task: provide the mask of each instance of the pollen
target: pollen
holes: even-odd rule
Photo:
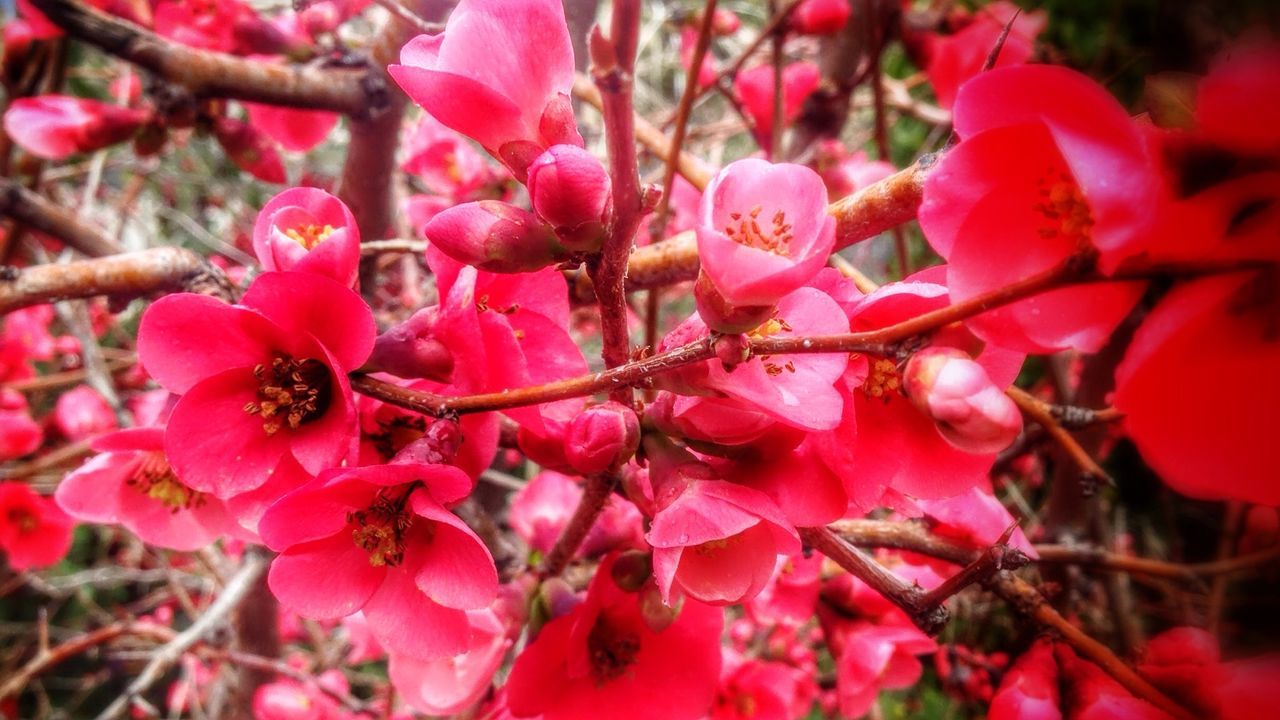
[[[1085,248],[1091,246],[1094,221],[1089,205],[1078,183],[1064,171],[1051,172],[1037,182],[1040,201],[1034,206],[1046,221],[1039,231],[1040,236],[1046,238],[1061,237],[1071,240],[1076,247]]]
[[[368,553],[370,565],[374,567],[397,567],[403,562],[405,553],[405,535],[414,522],[414,515],[405,509],[412,487],[398,498],[392,499],[382,490],[366,510],[348,512],[347,522],[353,525],[352,536],[354,544]]]
[[[881,399],[887,402],[893,393],[900,393],[902,388],[901,377],[896,365],[892,360],[881,358],[872,361],[869,368],[869,374],[863,385],[863,390],[867,397]]]
[[[162,453],[158,451],[143,453],[139,463],[126,483],[148,497],[169,508],[173,513],[203,506],[206,501],[205,495],[192,489],[179,481]]]
[[[640,650],[640,643],[637,635],[612,626],[602,615],[596,622],[588,636],[587,642],[592,674],[599,686],[623,676],[635,661]]]
[[[263,429],[269,436],[286,427],[294,431],[303,424],[319,417],[328,407],[331,397],[331,380],[327,367],[318,360],[306,359],[299,361],[289,357],[275,357],[270,365],[259,364],[252,370],[258,382],[257,401],[248,403],[243,408],[247,414],[260,416],[263,420]]]
[[[729,214],[732,222],[724,227],[725,234],[739,244],[769,252],[784,257],[790,255],[790,244],[794,237],[791,224],[786,222],[786,213],[780,209],[773,214],[771,221],[766,221],[767,228],[762,229],[759,219],[763,211],[762,206],[755,206],[747,215],[737,212]]]
[[[307,250],[312,250],[321,242],[328,238],[335,230],[334,226],[327,224],[322,226],[314,224],[304,224],[295,226],[284,231],[286,235],[301,245]]]

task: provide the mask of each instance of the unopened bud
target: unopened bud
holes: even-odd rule
[[[406,379],[423,378],[446,382],[450,379],[454,363],[452,353],[434,334],[440,308],[433,306],[419,311],[404,321],[388,329],[376,338],[373,351],[365,367],[366,370],[387,372]]]
[[[670,606],[663,601],[662,594],[655,582],[649,582],[640,591],[640,605],[641,617],[649,629],[655,633],[661,633],[673,624],[678,617],[683,604],[683,595],[678,598],[673,595]]]
[[[630,551],[620,554],[610,569],[612,578],[619,588],[627,592],[638,592],[652,577],[653,567],[650,553],[639,551]]]
[[[905,386],[908,396],[917,408],[934,420],[942,436],[954,446],[964,451],[977,454],[995,453],[1009,446],[1017,438],[1022,426],[1022,419],[1017,407],[1002,389],[993,384],[983,367],[964,352],[953,348],[925,348],[912,356],[905,368]]]
[[[724,297],[705,273],[700,272],[694,286],[694,292],[697,310],[699,315],[709,328],[715,332],[727,334],[737,334],[747,332],[758,327],[772,316],[775,305],[734,305]]]
[[[431,219],[422,230],[430,243],[455,260],[482,270],[500,273],[532,272],[568,258],[569,253],[560,243],[550,227],[539,220],[534,214],[512,205],[498,201],[487,200],[462,204],[444,210]]]
[[[639,444],[640,438],[639,421],[634,411],[620,403],[610,401],[586,409],[571,422],[565,440],[565,455],[570,465],[578,472],[585,475],[602,472],[619,467],[633,456]]]
[[[459,425],[453,420],[435,419],[426,428],[422,437],[409,443],[398,452],[392,460],[392,464],[446,464],[451,462],[457,454],[462,441],[462,436]]]
[[[34,97],[14,99],[5,113],[3,123],[5,131],[16,143],[29,153],[45,159],[60,160],[77,153],[92,152],[129,139],[152,117],[149,111],[128,108],[94,100],[60,95],[44,95]]]
[[[533,207],[538,216],[551,225],[565,246],[576,251],[589,252],[598,250],[604,237],[605,225],[611,210],[611,186],[607,171],[596,157],[582,148],[572,145],[555,145],[539,156],[528,168],[527,184]]]

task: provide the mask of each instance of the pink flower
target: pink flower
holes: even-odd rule
[[[1022,417],[1017,407],[1001,388],[992,383],[984,367],[963,351],[946,347],[924,348],[911,356],[905,368],[903,386],[908,397],[919,410],[934,420],[941,435],[959,449],[975,454],[999,452],[1010,445],[1022,430]]]
[[[767,154],[775,150],[772,146],[774,115],[774,73],[772,64],[761,64],[740,72],[734,80],[734,87],[743,105],[745,111],[752,119],[754,136],[761,149]],[[798,117],[805,101],[819,86],[820,74],[818,66],[806,61],[800,61],[788,65],[782,70],[783,126],[789,126]]]
[[[996,46],[1006,26],[1012,21],[1011,29],[1002,46],[995,67],[1004,67],[1026,63],[1032,55],[1036,38],[1043,30],[1048,20],[1045,10],[1026,11],[1005,0],[998,0],[980,8],[963,28],[951,35],[931,37],[926,71],[940,106],[949,109],[955,104],[958,88],[981,72],[989,55]]]
[[[1237,499],[1264,505],[1280,505],[1280,483],[1276,482],[1274,469],[1280,461],[1280,448],[1269,431],[1273,410],[1280,401],[1280,345],[1274,341],[1274,320],[1280,306],[1272,274],[1265,272],[1222,275],[1195,280],[1177,287],[1160,301],[1140,326],[1116,375],[1115,406],[1125,413],[1124,427],[1146,461],[1174,490],[1193,497],[1207,499]],[[1242,378],[1239,388],[1226,393],[1213,378]],[[1171,383],[1184,388],[1174,397],[1167,392]]]
[[[612,577],[613,558],[608,558],[599,566],[583,602],[563,616],[551,620],[516,659],[506,686],[510,712],[516,718],[540,717],[544,720],[588,720],[605,716],[618,720],[642,720],[659,717],[668,720],[697,720],[711,708],[718,682],[723,611],[691,599],[683,602],[671,624],[659,631],[652,629],[641,612],[641,594],[621,590]]]
[[[276,502],[263,516],[259,528],[265,542],[280,553],[268,573],[271,589],[283,604],[306,616],[334,620],[362,609],[375,638],[391,652],[428,660],[466,651],[470,633],[465,611],[486,607],[497,593],[497,576],[492,557],[479,538],[441,503],[455,503],[471,490],[471,481],[463,472],[450,466],[401,464],[326,471],[316,480]]]
[[[39,157],[50,160],[61,160],[74,154],[95,151],[127,140],[152,118],[150,111],[129,108],[89,99],[57,95],[43,95],[34,97],[12,99],[4,115],[3,125],[6,133],[23,149]]]
[[[978,548],[985,548],[995,543],[1011,525],[1015,525],[1016,521],[989,489],[974,487],[962,494],[943,499],[920,499],[915,503],[931,522],[931,530],[936,534],[964,542]],[[1033,559],[1039,557],[1020,528],[1015,528],[1007,543]]]
[[[1062,714],[1059,708],[1059,688],[1058,669],[1053,652],[1053,641],[1041,638],[1020,656],[1004,677],[998,690],[990,702],[989,714],[990,720],[1062,720]]]
[[[519,273],[535,271],[569,258],[569,253],[549,226],[532,213],[510,204],[492,199],[455,205],[434,215],[421,230],[429,243],[458,262],[491,272],[502,273]]]
[[[507,518],[513,530],[531,549],[544,553],[549,552],[581,499],[583,490],[570,476],[544,469],[513,495]],[[579,548],[578,556],[590,557],[610,551],[643,547],[642,518],[634,505],[616,497],[611,497]]]
[[[1054,648],[1064,683],[1069,689],[1064,700],[1071,709],[1070,720],[1168,720],[1172,717],[1145,701],[1135,697],[1114,679],[1095,664],[1079,658],[1066,643],[1057,643]]]
[[[354,292],[329,279],[309,273],[275,272],[259,276],[243,297],[241,305],[228,305],[206,296],[190,294],[169,295],[153,303],[144,314],[138,333],[138,355],[149,373],[163,386],[180,396],[166,430],[165,453],[178,476],[191,488],[225,498],[263,486],[286,454],[313,473],[335,465],[353,449],[356,418],[347,373],[361,365],[372,348],[374,325],[369,308]]]
[[[838,139],[824,139],[815,144],[814,170],[819,173],[827,187],[829,200],[833,201],[845,197],[894,173],[896,169],[893,165],[882,160],[870,161],[864,151],[849,152]]]
[[[578,472],[584,475],[602,472],[619,467],[633,456],[640,442],[640,426],[634,410],[619,403],[610,401],[586,409],[570,423],[566,439],[565,454],[570,465]]]
[[[314,148],[326,139],[337,124],[339,117],[337,113],[325,111],[293,108],[276,105],[243,102],[250,124],[260,130],[286,150],[293,152],[306,152]],[[262,63],[269,60],[257,59]]]
[[[955,106],[955,127],[963,142],[947,152],[927,180],[919,220],[932,247],[948,260],[947,282],[954,301],[962,301],[1047,270],[1080,253],[1097,253],[1100,267],[1107,272],[1144,247],[1151,237],[1152,204],[1159,198],[1160,181],[1143,135],[1118,103],[1090,78],[1065,68],[1025,65],[986,72],[965,85]],[[966,322],[982,339],[1026,352],[1049,352],[1066,348],[1096,351],[1135,304],[1146,284],[1131,282],[1061,288],[990,311]]]
[[[797,707],[802,695],[798,670],[784,663],[744,657],[725,649],[721,685],[713,708],[707,720],[797,720],[805,715],[807,707]]]
[[[405,158],[401,164],[402,169],[420,179],[428,191],[434,194],[459,201],[473,199],[479,190],[496,179],[494,172],[481,154],[457,133],[443,126],[432,115],[423,115],[407,133],[403,143]]]
[[[645,539],[653,546],[654,574],[664,601],[669,605],[682,593],[701,601],[716,604],[732,604],[748,600],[757,595],[772,576],[778,554],[791,554],[800,551],[798,536],[769,497],[762,492],[719,479],[709,466],[696,462],[685,462],[673,468],[651,469],[658,509]]]
[[[679,59],[682,67],[687,70],[692,64],[700,29],[696,26],[686,24],[680,28],[679,43]],[[704,54],[702,64],[697,73],[696,81],[700,89],[710,86],[717,78],[716,62],[713,54],[709,51]],[[717,10],[717,17],[721,11]]]
[[[57,563],[71,549],[73,522],[52,500],[41,496],[21,481],[0,482],[0,550],[4,550],[9,567],[17,571],[46,567]]]
[[[53,422],[58,431],[69,440],[82,440],[118,428],[118,421],[113,410],[102,395],[88,385],[79,385],[59,397],[53,413]]]
[[[416,711],[435,717],[460,713],[477,703],[490,687],[494,676],[514,642],[504,622],[494,610],[485,608],[466,612],[466,620],[472,632],[466,651],[458,655],[430,660],[418,660],[409,656],[394,655],[390,658],[388,674],[399,696]]]
[[[881,489],[887,488],[916,497],[935,498],[954,496],[982,481],[995,458],[995,452],[967,453],[946,440],[933,419],[920,412],[905,396],[899,366],[888,358],[859,356],[851,360],[846,378],[858,423],[856,439],[851,448],[838,448],[846,457],[833,465],[838,468],[850,463],[859,470],[850,493],[852,498],[878,499]],[[942,272],[930,269],[903,282],[890,283],[862,299],[851,309],[851,329],[856,332],[884,327],[948,304],[947,287],[928,281]],[[1016,378],[1024,356],[989,344],[977,358],[995,387],[1007,386]],[[965,328],[954,326],[934,335],[933,342],[941,347],[971,348],[979,344]]]
[[[388,72],[414,101],[445,125],[475,140],[506,164],[522,182],[528,166],[542,151],[555,144],[583,145],[574,122],[569,96],[574,74],[573,52],[561,4],[556,0],[531,0],[515,3],[498,0],[463,0],[450,15],[444,32],[436,35],[420,35],[401,49],[401,64],[389,66]]]
[[[341,200],[320,189],[307,187],[298,187],[283,191],[267,202],[258,215],[253,232],[253,249],[265,271],[293,270],[324,275],[344,285],[354,287],[357,281],[360,247],[360,234],[354,216]]]
[[[799,554],[779,557],[773,577],[757,596],[744,605],[747,615],[752,621],[762,625],[786,625],[799,628],[813,617],[819,596],[821,580],[822,555],[813,552],[809,557]]]
[[[844,27],[852,12],[848,0],[803,0],[791,14],[791,25],[798,33],[810,35],[828,35],[836,33]]]
[[[314,683],[303,683],[290,679],[282,679],[275,682],[264,684],[255,689],[252,705],[254,720],[344,720],[350,716],[344,712],[336,700]],[[318,683],[346,694],[350,688],[340,670],[328,670],[321,675]]]
[[[58,487],[55,497],[60,507],[73,517],[86,522],[123,525],[148,544],[180,551],[194,551],[206,546],[223,536],[239,534],[239,526],[229,514],[223,502],[209,495],[191,489],[176,477],[163,453],[164,431],[163,427],[144,427],[123,430],[97,438],[91,445],[99,454],[65,477]]]
[[[217,141],[235,165],[259,179],[269,183],[282,184],[286,181],[285,169],[279,153],[272,139],[259,129],[252,125],[229,117],[216,117],[213,122],[213,131]]]
[[[803,165],[773,164],[757,159],[743,159],[726,166],[711,182],[702,196],[697,232],[698,250],[704,282],[700,280],[696,289],[700,313],[710,326],[722,332],[739,332],[760,323],[760,318],[753,318],[742,328],[741,323],[726,325],[724,321],[735,306],[765,309],[756,315],[768,316],[767,309],[783,297],[807,283],[825,264],[835,242],[835,221],[826,212],[826,191],[820,177]]]
[[[575,251],[588,252],[598,250],[612,211],[611,183],[606,170],[595,156],[577,145],[554,145],[539,156],[528,168],[527,184],[533,208],[540,218],[551,225],[565,246]]]
[[[0,389],[0,461],[7,461],[22,457],[36,451],[42,443],[44,438],[43,428],[31,418],[25,397],[15,390],[5,387]]]

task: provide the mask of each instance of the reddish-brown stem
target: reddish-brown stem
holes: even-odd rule
[[[631,356],[624,283],[628,259],[641,218],[642,209],[635,141],[635,116],[632,101],[635,58],[638,45],[641,5],[639,0],[614,0],[609,40],[605,40],[596,29],[592,44],[592,76],[601,93],[606,145],[609,162],[613,205],[613,214],[600,254],[587,262],[600,311],[603,358],[607,368],[623,366]],[[619,386],[609,392],[613,400],[630,405],[632,398],[631,386]]]
[[[1026,565],[1029,561],[1028,557],[1020,551],[1004,544],[1007,538],[1003,538],[999,543],[988,548],[959,572],[948,578],[942,583],[925,594],[922,601],[925,605],[940,605],[948,599],[971,585],[986,583],[998,572],[1005,570],[1014,570]]]
[[[149,31],[73,0],[32,0],[32,4],[70,35],[117,57],[135,64],[202,97],[227,97],[286,106],[329,110],[354,115],[376,112],[386,104],[386,88],[379,78],[364,71],[330,68],[314,65],[292,65],[264,62],[222,53],[191,48],[168,40]]]
[[[1197,583],[1206,577],[1218,577],[1245,572],[1280,561],[1280,546],[1273,547],[1234,557],[1210,562],[1185,564],[1119,554],[1096,548],[1055,545],[1035,545],[1039,557],[1038,562],[1047,563],[1073,564],[1113,572],[1119,572]]]
[[[597,473],[587,478],[582,497],[569,521],[539,567],[538,574],[544,578],[560,575],[570,562],[603,509],[619,480],[615,474],[607,473]]]
[[[772,47],[771,60],[773,73],[772,121],[770,142],[768,156],[771,161],[782,153],[782,140],[784,128],[783,68],[784,62],[783,49],[786,37],[785,26],[780,26],[771,31],[771,43]],[[776,16],[778,10],[776,0],[771,0],[770,7]]]
[[[1095,482],[1102,481],[1114,486],[1115,481],[1080,444],[1054,415],[1049,404],[1017,387],[1010,387],[1005,391],[1023,413],[1042,427],[1078,467],[1085,479]]]
[[[42,196],[7,178],[0,178],[0,216],[8,216],[29,228],[48,234],[61,240],[71,247],[90,257],[99,257],[119,253],[123,249],[115,241],[97,229],[83,223],[72,213],[54,204]]]
[[[232,287],[222,272],[197,253],[183,248],[164,247],[68,263],[37,265],[25,268],[0,268],[0,314],[39,303],[101,295],[135,296],[163,290],[173,291],[184,290],[209,294],[230,300],[233,295]]]
[[[847,543],[829,529],[824,527],[798,528],[801,538],[805,543],[836,563],[901,608],[921,630],[933,636],[944,627],[950,617],[948,611],[939,604],[928,603],[925,592],[916,585],[910,585],[865,554]]]
[[[43,649],[34,657],[0,684],[0,700],[4,700],[21,692],[32,679],[61,663],[71,658],[124,636],[147,636],[159,641],[169,641],[175,634],[173,630],[156,624],[132,621],[124,621],[114,623],[80,635],[51,648]]]

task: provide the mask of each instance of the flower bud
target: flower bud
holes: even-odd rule
[[[151,112],[119,106],[94,100],[58,95],[45,95],[35,97],[14,99],[5,114],[3,123],[5,131],[23,149],[41,158],[52,160],[60,160],[77,153],[91,152],[130,139],[150,118]]]
[[[798,33],[808,35],[829,35],[837,32],[844,27],[852,11],[848,0],[804,0],[793,12],[791,19],[792,26]]]
[[[589,152],[575,145],[554,145],[536,158],[528,168],[527,184],[534,210],[543,220],[552,225],[564,245],[572,250],[586,252],[598,250],[603,239],[605,227],[611,208],[611,186],[607,171],[596,157]]]
[[[263,132],[249,124],[227,117],[219,117],[214,120],[213,131],[217,141],[235,165],[259,179],[269,183],[282,184],[287,180],[285,169],[279,153],[271,139]]]
[[[401,449],[390,462],[394,464],[411,464],[434,465],[451,463],[459,451],[462,440],[462,433],[457,422],[446,419],[434,419],[426,428],[424,434]]]
[[[439,307],[433,306],[417,312],[404,321],[387,329],[376,338],[373,350],[365,366],[368,370],[387,372],[405,379],[423,378],[446,382],[451,378],[454,362],[452,353],[435,335],[435,327],[439,317]]]
[[[60,396],[55,406],[53,415],[54,425],[63,436],[71,440],[82,440],[118,428],[117,419],[112,409],[103,396],[88,385],[80,385]]]
[[[934,420],[942,436],[958,449],[975,454],[995,453],[1010,445],[1016,438],[1022,428],[1022,418],[1015,404],[1001,389],[993,384],[984,368],[962,351],[952,348],[925,348],[911,357],[905,369],[905,386],[908,396],[917,408]]]
[[[586,409],[571,422],[565,440],[565,454],[571,466],[578,472],[585,475],[602,472],[619,467],[633,456],[639,444],[640,434],[639,422],[633,410],[618,402],[609,401]]]
[[[440,212],[424,226],[423,233],[428,241],[455,260],[488,272],[507,273],[532,272],[568,258],[569,253],[560,243],[550,227],[540,221],[534,214],[509,204],[498,201],[487,200],[458,205]]]

